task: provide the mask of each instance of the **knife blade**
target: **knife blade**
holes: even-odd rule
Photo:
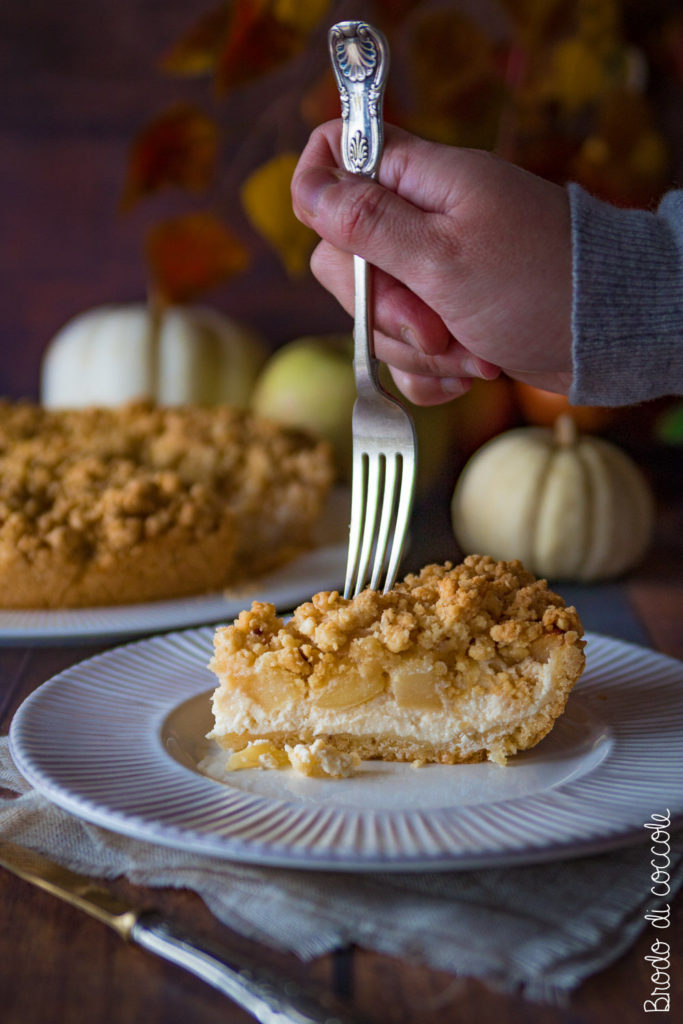
[[[238,958],[198,940],[163,918],[158,911],[133,906],[117,898],[95,879],[75,872],[51,861],[41,854],[8,841],[0,841],[0,865],[15,875],[72,905],[113,929],[119,936],[185,969],[230,998],[262,1024],[362,1024],[359,1018],[347,1016],[335,1008],[333,1001],[317,995],[294,982],[265,970],[255,961],[242,956]]]

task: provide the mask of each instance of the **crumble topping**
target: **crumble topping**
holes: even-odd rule
[[[562,634],[567,644],[577,643],[583,632],[576,609],[564,605],[563,599],[548,589],[546,582],[529,574],[519,561],[497,562],[490,557],[471,555],[460,565],[428,565],[418,574],[409,575],[386,594],[368,589],[348,600],[335,591],[320,593],[297,608],[286,626],[271,604],[254,602],[251,609],[243,611],[232,626],[221,629],[220,650],[247,665],[269,652],[285,670],[307,679],[320,664],[352,649],[355,641],[362,640],[366,652],[401,654],[411,650],[436,651],[445,663],[460,655],[478,663],[498,657],[511,665],[532,653],[543,655],[543,637]]]

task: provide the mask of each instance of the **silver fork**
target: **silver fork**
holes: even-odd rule
[[[383,389],[379,380],[379,363],[374,355],[371,286],[371,269],[364,259],[354,255],[355,308],[354,313],[354,369],[358,394],[353,411],[353,460],[350,532],[344,596],[349,597],[365,588],[371,564],[370,587],[377,590],[384,571],[384,592],[394,584],[405,544],[413,498],[416,468],[416,435],[412,418],[403,405]],[[387,42],[380,32],[363,21],[345,21],[331,27],[329,34],[330,55],[340,94],[343,121],[342,160],[346,171],[376,178],[383,146],[382,102],[389,60]]]

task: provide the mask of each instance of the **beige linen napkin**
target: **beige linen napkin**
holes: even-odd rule
[[[530,999],[559,1001],[586,978],[609,964],[630,946],[643,928],[651,928],[653,940],[667,937],[644,918],[648,910],[669,903],[683,881],[683,833],[671,836],[671,894],[664,900],[651,895],[650,846],[644,829],[644,843],[602,855],[535,866],[438,873],[358,874],[319,872],[249,866],[163,847],[121,836],[73,817],[32,790],[13,765],[6,736],[0,739],[0,836],[44,853],[68,867],[104,878],[124,875],[134,883],[156,887],[188,888],[197,892],[216,917],[235,931],[306,960],[351,944],[424,963],[436,969],[474,977],[507,991],[522,990]]]

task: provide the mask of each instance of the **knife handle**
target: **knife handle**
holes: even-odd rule
[[[361,1019],[338,1013],[331,999],[329,1007],[325,1005],[325,997],[319,998],[293,981],[279,978],[250,962],[230,963],[223,952],[219,953],[190,939],[154,912],[142,913],[130,932],[130,938],[142,947],[187,970],[227,996],[251,1014],[262,1024],[362,1024]]]

